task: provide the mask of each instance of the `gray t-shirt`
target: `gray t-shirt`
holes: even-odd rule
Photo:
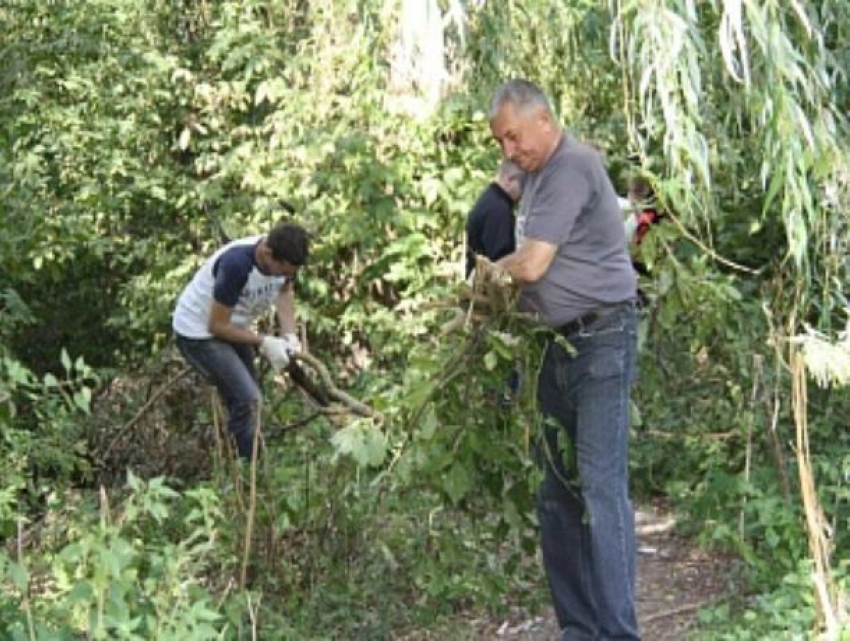
[[[526,239],[540,240],[557,246],[557,252],[550,267],[540,280],[523,288],[520,300],[520,309],[537,313],[542,322],[554,328],[592,311],[633,298],[636,293],[636,278],[627,252],[622,218],[615,191],[597,152],[564,134],[551,158],[539,171],[528,174],[524,186],[517,223],[517,248]]]

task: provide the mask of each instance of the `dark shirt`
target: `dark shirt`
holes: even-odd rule
[[[226,250],[213,264],[212,271],[215,281],[213,293],[213,299],[228,307],[235,307],[249,278],[251,271],[256,267],[255,260],[255,251],[259,242],[253,245],[239,245]]]
[[[466,273],[468,277],[474,266],[476,253],[485,256],[493,262],[515,251],[514,225],[515,221],[513,210],[514,203],[511,198],[495,181],[484,191],[467,217],[466,229],[467,237],[467,250]]]

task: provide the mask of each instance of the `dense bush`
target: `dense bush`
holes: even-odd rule
[[[0,561],[8,591],[0,606],[8,632],[23,638],[42,633],[202,638],[255,625],[283,636],[378,637],[468,608],[507,608],[503,594],[533,604],[542,593],[534,560],[534,379],[539,339],[528,324],[507,314],[481,332],[438,333],[461,277],[464,216],[498,162],[484,113],[492,86],[507,75],[530,76],[546,88],[571,132],[600,146],[619,190],[638,169],[650,178],[668,215],[641,250],[652,275],[641,280],[650,302],[642,323],[641,375],[635,399],[633,479],[639,497],[668,496],[704,541],[734,549],[748,564],[756,601],[794,603],[796,631],[812,626],[805,532],[799,508],[788,358],[790,340],[808,325],[833,335],[844,325],[849,270],[846,53],[846,3],[748,3],[737,18],[733,4],[539,2],[451,3],[466,10],[446,19],[443,44],[450,78],[434,111],[416,84],[398,83],[395,66],[404,13],[367,0],[107,1],[84,3],[17,0],[0,8],[5,66],[0,71],[0,270],[5,276],[0,293],[0,530],[11,550]],[[348,389],[384,414],[383,422],[364,419],[340,427],[322,419],[270,439],[259,481],[247,591],[237,589],[246,513],[241,476],[217,463],[201,479],[150,480],[132,479],[111,507],[90,497],[102,465],[91,433],[119,431],[147,400],[151,388],[138,384],[170,348],[169,316],[176,294],[203,258],[225,239],[262,231],[287,213],[287,203],[314,235],[314,255],[298,289],[310,345]],[[833,527],[837,571],[845,572],[850,442],[841,427],[850,407],[847,389],[809,390],[810,437],[821,502]],[[168,413],[157,429],[180,434],[206,430],[214,420],[203,393],[190,398],[162,397],[192,414]],[[269,430],[299,420],[306,409],[266,379]],[[769,633],[784,623],[743,605],[744,625]],[[54,532],[11,554],[28,521]],[[522,393],[511,401],[501,398],[505,379],[518,368]],[[706,625],[721,625],[726,613],[706,616]],[[69,508],[75,492],[83,492],[82,509]]]

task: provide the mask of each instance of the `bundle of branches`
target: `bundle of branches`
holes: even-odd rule
[[[283,425],[272,425],[265,428],[266,436],[274,436],[304,426],[321,417],[325,417],[333,425],[338,428],[342,427],[351,415],[374,419],[377,424],[384,424],[384,418],[381,414],[336,386],[328,368],[315,356],[306,350],[292,355],[291,359],[285,371],[275,376],[275,381],[284,386],[291,382],[300,394],[303,401],[312,411],[294,422]]]
[[[440,311],[432,338],[411,359],[415,364],[408,373],[411,396],[417,400],[410,408],[405,423],[412,426],[419,425],[425,412],[434,405],[440,406],[438,414],[445,412],[447,416],[458,416],[496,389],[502,390],[508,377],[523,378],[522,395],[533,399],[535,392],[533,373],[539,365],[542,343],[536,340],[536,334],[547,330],[529,315],[516,311],[519,291],[508,273],[485,257],[476,256],[475,268],[469,280],[457,286],[452,293],[430,308]],[[448,313],[448,320],[442,320],[444,313]],[[412,376],[411,371],[422,372]],[[456,399],[462,405],[454,406]]]
[[[454,306],[452,318],[442,326],[441,333],[444,335],[473,323],[481,323],[499,314],[512,311],[515,307],[518,296],[518,290],[511,279],[510,274],[493,263],[485,257],[478,255],[469,284],[460,290],[459,299]]]

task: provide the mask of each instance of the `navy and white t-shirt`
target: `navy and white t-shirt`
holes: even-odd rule
[[[207,339],[212,337],[208,328],[210,312],[213,300],[233,309],[231,321],[234,325],[246,328],[273,303],[287,280],[285,276],[266,275],[260,271],[255,261],[255,249],[264,236],[254,236],[233,241],[220,249],[205,262],[181,294],[174,312],[172,326],[177,334],[194,339]]]

